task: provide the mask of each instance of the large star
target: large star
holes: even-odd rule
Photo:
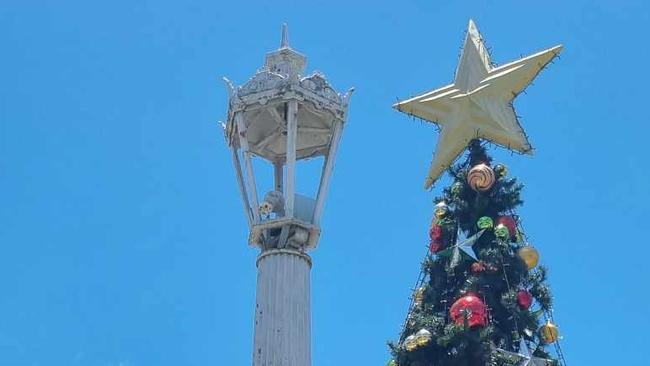
[[[560,45],[499,67],[494,67],[482,38],[474,23],[471,19],[453,84],[444,87],[393,105],[397,110],[440,125],[441,133],[425,184],[425,189],[429,189],[445,170],[451,165],[473,139],[480,138],[524,154],[532,154],[532,148],[518,120],[512,105],[514,98],[526,88],[542,69],[560,53],[562,46]]]

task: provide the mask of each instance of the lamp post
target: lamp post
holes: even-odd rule
[[[337,93],[320,72],[303,77],[307,58],[289,47],[287,27],[283,25],[280,49],[266,55],[265,65],[244,86],[236,87],[224,77],[229,96],[228,115],[224,129],[227,142],[231,152],[238,184],[249,229],[248,244],[261,250],[257,260],[258,270],[255,315],[253,366],[311,366],[311,348],[310,279],[311,259],[307,252],[316,248],[320,234],[320,221],[347,112],[352,89],[344,94]],[[299,162],[323,156],[323,165],[316,196],[309,197],[296,193],[296,175]],[[253,158],[273,166],[273,189],[259,197],[256,181],[261,177],[254,170]]]

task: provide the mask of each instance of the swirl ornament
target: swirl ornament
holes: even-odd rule
[[[495,174],[493,170],[488,165],[481,163],[471,168],[467,176],[467,181],[471,188],[478,192],[484,192],[490,189],[493,185],[495,181]]]

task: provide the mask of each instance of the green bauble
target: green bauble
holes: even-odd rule
[[[388,366],[397,366],[397,362],[395,360],[391,360],[385,365]]]
[[[500,224],[495,227],[494,232],[496,236],[496,237],[502,240],[508,239],[510,237],[510,233],[508,229],[505,225],[501,224]]]
[[[480,218],[479,219],[477,223],[478,228],[482,230],[492,229],[494,225],[492,218],[485,216],[484,216]]]
[[[455,182],[451,187],[451,194],[455,196],[459,196],[461,194],[463,187],[463,183],[461,182]]]

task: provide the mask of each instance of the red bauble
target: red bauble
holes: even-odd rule
[[[526,310],[529,309],[532,304],[533,300],[533,297],[528,291],[524,290],[520,290],[517,294],[517,302],[519,306],[522,310]]]
[[[450,315],[453,322],[458,326],[464,326],[465,322],[465,318],[466,316],[469,328],[483,327],[487,325],[488,320],[487,313],[487,307],[479,297],[472,293],[467,293],[455,302],[450,309]]]
[[[497,220],[495,227],[499,225],[500,224],[504,225],[508,230],[511,238],[515,237],[517,233],[517,226],[515,220],[510,216],[500,216]]]
[[[430,239],[433,241],[440,241],[442,238],[444,232],[442,227],[438,225],[432,225],[429,232]]]
[[[479,262],[475,262],[474,264],[473,262],[470,268],[470,269],[472,273],[477,274],[485,271],[486,269],[485,265],[483,263]]]
[[[439,252],[443,249],[443,244],[441,241],[437,240],[431,240],[429,247],[429,251],[433,254],[435,254]]]

